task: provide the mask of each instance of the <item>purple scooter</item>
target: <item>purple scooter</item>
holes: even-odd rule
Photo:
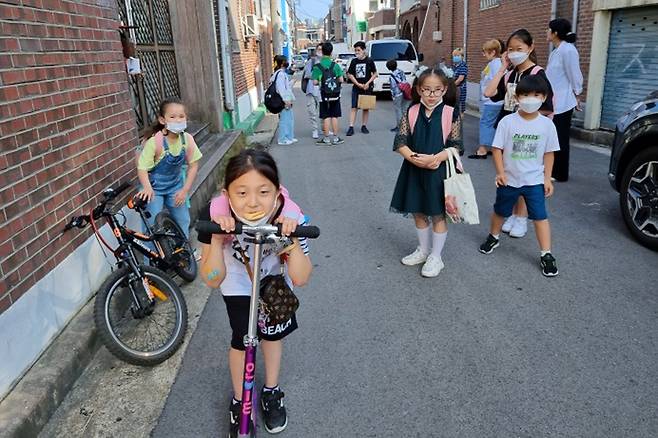
[[[245,354],[242,400],[239,422],[238,438],[247,438],[255,435],[256,414],[255,383],[256,357],[258,338],[257,326],[259,313],[260,278],[260,268],[262,257],[262,248],[264,244],[272,244],[281,237],[281,226],[268,225],[256,226],[248,226],[241,223],[237,223],[234,231],[230,233],[223,231],[218,224],[208,221],[199,221],[196,226],[196,231],[213,234],[243,234],[247,235],[246,241],[254,244],[254,263],[252,268],[253,278],[250,304],[248,332],[244,338]],[[319,228],[314,226],[299,226],[289,237],[316,238],[321,234]]]

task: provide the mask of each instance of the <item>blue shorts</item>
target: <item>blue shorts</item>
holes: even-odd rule
[[[494,206],[494,212],[499,216],[507,218],[512,215],[514,206],[521,195],[524,198],[527,206],[529,219],[538,221],[548,219],[545,203],[544,184],[529,186],[523,186],[518,188],[509,186],[497,187],[496,200]]]
[[[492,146],[496,130],[494,126],[496,121],[498,118],[502,106],[498,105],[490,105],[486,104],[481,106],[479,128],[479,145]]]

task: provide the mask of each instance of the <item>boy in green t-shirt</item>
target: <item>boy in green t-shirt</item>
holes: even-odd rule
[[[340,94],[344,73],[341,67],[332,60],[331,56],[333,49],[333,45],[328,42],[322,43],[322,60],[312,68],[312,78],[314,82],[321,90],[321,98],[319,116],[323,121],[323,129],[324,137],[315,142],[320,145],[336,145],[344,143],[344,140],[336,135],[331,141],[329,134],[330,128],[333,128],[333,133],[338,133],[338,120],[341,116]],[[333,71],[328,71],[331,67],[333,63]]]

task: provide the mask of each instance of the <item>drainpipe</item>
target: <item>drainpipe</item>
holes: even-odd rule
[[[557,0],[551,0],[551,11],[550,20],[557,18]],[[554,46],[552,42],[549,43],[548,51],[549,57],[554,48]]]
[[[221,50],[220,54],[222,66],[224,89],[224,102],[228,111],[233,112],[235,108],[234,98],[235,94],[230,60],[231,54],[228,30],[227,4],[227,0],[218,0],[219,18],[221,28],[220,31],[220,46]]]
[[[579,0],[574,0],[573,10],[572,21],[572,32],[577,33],[578,14],[579,12]]]
[[[468,0],[464,0],[464,27],[463,32],[464,30],[463,47],[464,61],[468,60],[467,59],[467,43],[468,37],[467,33],[468,29]],[[465,77],[465,81],[467,80]]]

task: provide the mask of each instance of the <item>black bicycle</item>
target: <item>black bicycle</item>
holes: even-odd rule
[[[96,297],[94,308],[94,320],[102,341],[111,353],[120,359],[132,364],[150,366],[159,364],[174,354],[183,342],[188,320],[186,301],[178,285],[161,267],[177,269],[172,257],[187,250],[194,257],[190,249],[182,250],[181,236],[187,242],[182,231],[166,212],[156,215],[155,231],[148,236],[125,227],[126,219],[122,212],[112,210],[114,199],[122,192],[130,187],[130,183],[124,183],[116,188],[109,188],[102,192],[103,201],[91,211],[89,215],[73,216],[63,231],[75,228],[84,228],[90,224],[99,241],[113,252],[118,269],[105,280]],[[113,249],[100,232],[97,222],[102,218],[106,220],[119,245]],[[145,212],[140,202],[131,198],[128,202],[128,206],[137,210],[145,222]],[[146,256],[157,266],[146,266],[141,263],[137,252]],[[157,252],[149,248],[144,242],[151,242],[156,246]],[[194,261],[194,277],[196,274],[196,261]]]

